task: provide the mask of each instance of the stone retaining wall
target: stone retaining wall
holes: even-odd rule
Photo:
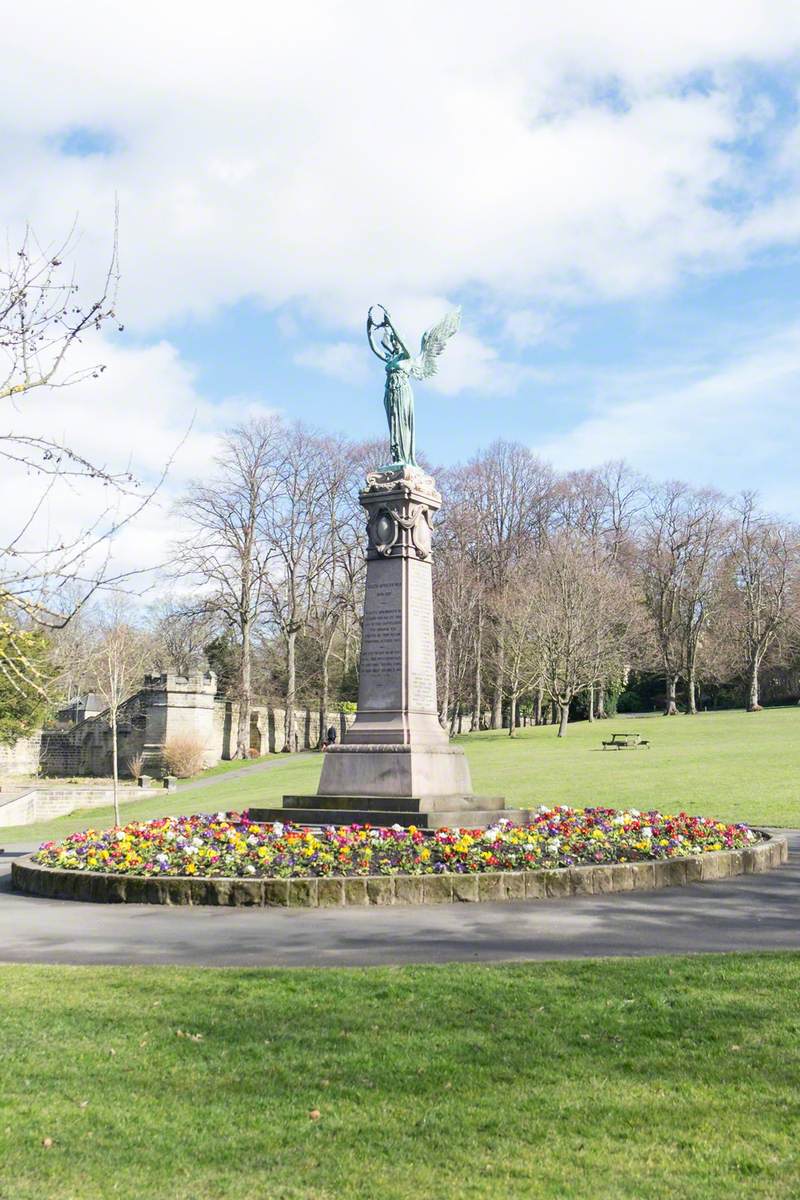
[[[715,852],[665,861],[616,864],[520,872],[487,872],[476,875],[457,874],[354,877],[350,878],[232,879],[121,876],[41,867],[27,857],[12,863],[12,881],[18,890],[35,895],[84,901],[229,906],[326,907],[492,901],[539,900],[577,895],[597,895],[636,890],[644,890],[720,880],[740,874],[770,871],[788,860],[788,844],[785,837],[764,835],[764,840],[747,849]]]
[[[33,788],[4,802],[4,795],[0,791],[0,827],[8,827],[33,823],[68,814],[77,810],[109,807],[113,805],[113,789],[109,787],[70,787],[59,788]],[[126,786],[119,789],[120,805],[162,792],[162,788],[137,788]]]

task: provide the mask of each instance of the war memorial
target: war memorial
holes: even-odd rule
[[[386,367],[385,407],[389,428],[392,462],[370,473],[358,498],[367,515],[367,564],[357,715],[341,744],[328,748],[316,796],[285,796],[282,808],[256,808],[250,813],[258,822],[290,819],[304,824],[355,823],[415,825],[426,828],[457,825],[487,826],[501,817],[521,821],[523,812],[506,810],[502,797],[474,796],[464,750],[452,744],[438,717],[432,583],[434,520],[442,501],[434,480],[417,465],[415,452],[414,403],[410,377],[424,379],[435,373],[437,357],[459,327],[460,312],[452,312],[423,336],[420,356],[411,357],[384,308],[371,309],[367,326],[370,346]]]

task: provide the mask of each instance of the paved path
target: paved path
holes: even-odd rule
[[[89,964],[172,964],[222,966],[356,966],[379,964],[512,961],[743,950],[800,949],[800,831],[790,831],[790,863],[774,873],[743,876],[724,882],[642,893],[507,904],[421,906],[384,909],[301,910],[198,908],[167,908],[143,905],[101,905],[26,897],[12,891],[9,877],[11,853],[0,858],[0,961]]]
[[[216,775],[195,780],[180,781],[177,785],[176,790],[178,792],[207,788],[227,781],[245,776],[262,773],[285,763],[290,760],[294,761],[315,757],[312,752],[306,751],[290,756],[286,755],[276,756],[260,763],[254,763]]]

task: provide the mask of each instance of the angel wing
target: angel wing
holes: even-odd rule
[[[414,359],[409,373],[416,378],[422,379],[432,377],[438,370],[437,358],[443,351],[448,341],[459,329],[461,320],[461,309],[457,308],[446,315],[441,321],[426,332],[422,338],[420,355]]]

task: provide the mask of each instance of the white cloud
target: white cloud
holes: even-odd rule
[[[366,358],[363,345],[350,342],[337,342],[333,343],[313,343],[303,350],[294,355],[293,361],[298,365],[314,369],[343,382],[354,384],[365,382],[369,377]]]
[[[751,482],[741,474],[744,458],[749,472],[775,482],[761,489],[765,502],[777,511],[800,513],[800,486],[797,482],[796,459],[800,381],[800,324],[793,324],[777,333],[752,339],[710,367],[605,377],[585,386],[593,394],[591,414],[567,432],[537,444],[536,450],[560,469],[586,468],[610,459],[624,459],[657,478],[684,478],[701,485],[710,483],[735,493]]]
[[[259,7],[237,0],[226,6],[142,3],[113,8],[94,0],[79,11],[48,5],[47,38],[41,37],[41,10],[20,11],[4,31],[1,221],[15,225],[27,219],[55,237],[78,211],[86,235],[82,257],[104,249],[115,189],[121,200],[125,317],[141,329],[157,330],[166,318],[209,314],[218,306],[252,295],[272,307],[303,306],[324,317],[333,329],[357,331],[369,302],[412,294],[424,301],[470,287],[481,305],[501,301],[521,310],[558,297],[624,297],[672,284],[682,270],[724,263],[800,234],[798,193],[758,197],[737,216],[714,207],[719,188],[742,179],[735,136],[769,120],[768,103],[741,109],[741,63],[786,64],[800,47],[800,10],[793,0],[659,0],[549,3],[513,0],[405,4],[401,21],[390,8],[369,11],[354,2]],[[79,158],[61,155],[53,133],[99,123],[118,140],[118,152]],[[702,72],[706,90],[683,86]]]
[[[154,498],[136,520],[124,528],[113,543],[111,573],[154,567],[170,560],[169,543],[180,533],[180,524],[171,509],[174,501],[190,479],[204,479],[212,469],[220,432],[252,416],[266,415],[269,410],[248,397],[231,397],[213,406],[197,392],[192,374],[173,347],[165,341],[139,349],[122,349],[98,340],[74,350],[73,368],[103,360],[108,369],[99,377],[69,387],[35,390],[21,397],[13,408],[6,402],[5,428],[17,435],[46,436],[113,474],[130,471],[141,484],[129,498],[122,498],[100,481],[62,477],[50,492],[19,546],[22,550],[68,543],[107,509],[100,527],[105,528],[135,509],[143,496],[152,490],[169,464],[168,476]],[[0,478],[0,545],[7,545],[25,523],[47,487],[48,477],[24,466],[4,463]],[[104,544],[89,562],[95,566],[108,548]]]

